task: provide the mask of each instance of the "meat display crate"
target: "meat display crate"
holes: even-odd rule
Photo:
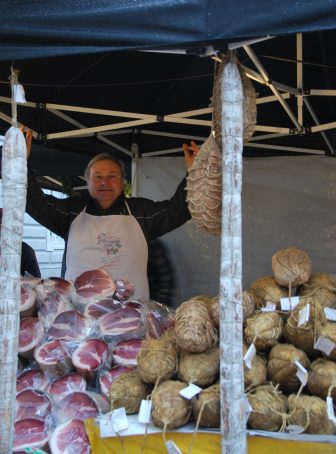
[[[100,437],[100,430],[99,421],[92,419],[86,421],[85,425],[90,441],[93,454],[125,453],[130,454],[149,454],[168,453],[163,437],[162,430],[150,424],[147,429],[147,435],[145,435],[145,425],[137,423],[137,415],[128,416],[129,428],[112,437],[104,438]],[[324,435],[311,435],[305,434],[299,435],[247,430],[248,454],[284,454],[336,454],[336,436]],[[219,430],[199,430],[193,440],[194,425],[190,424],[182,428],[166,432],[165,437],[166,441],[173,440],[183,454],[187,453],[192,442],[191,454],[216,454],[220,453],[221,436]]]

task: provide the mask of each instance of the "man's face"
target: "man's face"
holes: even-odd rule
[[[102,160],[93,164],[90,169],[88,183],[88,189],[91,197],[95,199],[103,209],[108,208],[119,196],[123,191],[124,184],[121,170],[117,163],[110,160]]]

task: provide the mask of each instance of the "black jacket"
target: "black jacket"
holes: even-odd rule
[[[125,198],[123,194],[107,209],[102,209],[96,201],[88,195],[79,195],[73,196],[63,199],[59,199],[53,196],[44,194],[37,182],[33,171],[29,169],[28,176],[27,199],[26,212],[39,223],[51,231],[60,236],[67,242],[70,227],[73,221],[86,206],[86,213],[96,216],[113,215],[129,215],[125,203]],[[186,200],[186,178],[179,185],[174,195],[171,199],[157,202],[145,198],[137,197],[126,199],[132,215],[135,217],[141,228],[147,241],[148,242],[171,231],[180,226],[190,219],[190,215]]]
[[[30,274],[31,276],[36,277],[41,277],[41,275],[38,263],[35,252],[31,246],[26,243],[22,241],[21,265],[21,275],[24,276],[26,272]]]

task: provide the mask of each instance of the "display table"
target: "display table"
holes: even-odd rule
[[[147,435],[145,439],[145,426],[137,424],[135,416],[129,417],[130,425],[129,429],[117,436],[101,439],[99,425],[96,420],[90,419],[85,422],[92,449],[92,454],[109,454],[113,453],[138,454],[150,454],[167,453],[163,438],[163,432],[149,424]],[[248,431],[248,454],[336,454],[336,436],[296,435],[258,431]],[[220,454],[220,431],[207,431],[201,430],[194,436],[191,454]],[[165,434],[165,439],[174,441],[183,454],[187,453],[193,438],[193,426],[189,425],[183,428]]]

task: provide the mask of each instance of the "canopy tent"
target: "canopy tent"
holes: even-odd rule
[[[192,139],[202,142],[211,129],[211,102],[215,56],[229,48],[237,48],[238,55],[258,93],[258,121],[256,133],[244,150],[245,156],[307,153],[333,155],[335,146],[335,57],[332,47],[335,37],[335,1],[308,2],[276,1],[235,2],[218,0],[188,1],[166,0],[141,1],[128,0],[118,2],[100,1],[96,2],[68,1],[27,3],[22,1],[9,2],[2,14],[3,26],[0,32],[0,132],[5,132],[10,121],[10,94],[8,80],[11,64],[20,71],[19,79],[25,88],[27,102],[19,110],[19,121],[34,129],[36,139],[31,161],[39,175],[75,177],[82,174],[85,164],[95,153],[106,151],[126,161],[135,156],[181,155],[181,142]],[[82,181],[75,179],[70,184],[80,186]]]

